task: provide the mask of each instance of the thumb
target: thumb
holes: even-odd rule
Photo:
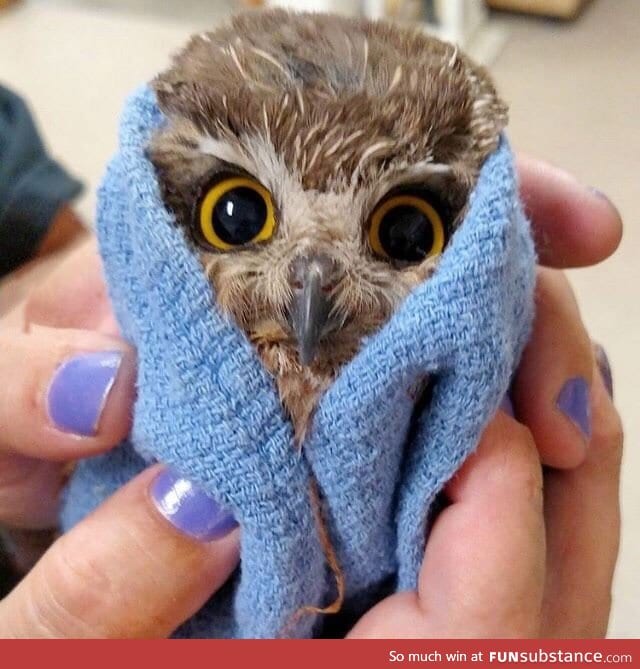
[[[0,638],[106,638],[165,637],[196,612],[228,578],[238,562],[239,535],[232,517],[213,500],[171,471],[156,466],[139,475],[70,532],[59,539],[15,590],[0,603]]]
[[[107,292],[102,265],[99,255],[95,238],[90,237],[66,255],[52,273],[31,292],[24,306],[23,322],[27,325],[36,324],[56,328],[69,328],[91,330],[97,330],[105,334],[116,335],[118,331]]]
[[[352,631],[351,636],[382,637],[525,637],[538,635],[544,579],[545,540],[542,507],[542,480],[540,460],[529,431],[504,413],[500,413],[486,429],[476,453],[470,457],[444,491],[451,503],[438,517],[431,532],[419,578],[418,591],[398,593],[376,606],[363,617]]]

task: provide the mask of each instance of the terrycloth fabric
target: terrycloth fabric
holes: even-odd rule
[[[511,154],[505,139],[483,167],[466,219],[447,247],[435,276],[412,293],[387,325],[370,339],[323,397],[301,456],[294,447],[291,426],[283,415],[274,386],[242,333],[218,313],[194,252],[162,204],[152,167],[144,153],[151,132],[164,121],[151,92],[145,87],[128,101],[122,122],[119,151],[109,167],[101,189],[97,224],[109,287],[123,333],[139,350],[139,392],[131,441],[113,453],[83,463],[77,470],[68,492],[63,524],[69,527],[148,462],[161,461],[175,467],[233,510],[242,527],[241,569],[238,577],[179,632],[183,636],[305,636],[321,633],[325,618],[309,615],[293,618],[299,608],[333,600],[333,577],[327,570],[308,498],[312,476],[323,491],[331,535],[347,580],[347,609],[356,615],[386,588],[414,589],[422,556],[429,513],[437,493],[476,446],[479,435],[503,397],[529,331],[533,313],[534,254],[528,226],[519,204]],[[415,391],[428,373],[432,381],[432,396],[426,408],[414,418]]]

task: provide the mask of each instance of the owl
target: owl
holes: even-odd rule
[[[508,114],[487,73],[456,48],[418,30],[358,18],[261,10],[240,14],[218,29],[196,35],[152,83],[166,122],[151,140],[147,153],[156,170],[163,200],[199,257],[217,306],[243,330],[276,384],[283,406],[293,422],[297,443],[302,443],[320,397],[365,341],[385,323],[415,286],[430,279],[450,238],[463,221],[469,198],[484,160],[496,148]]]

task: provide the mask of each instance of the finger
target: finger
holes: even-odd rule
[[[48,461],[12,454],[0,453],[0,525],[13,529],[38,530],[58,527],[60,494],[68,478],[69,469],[61,463]]]
[[[134,391],[134,359],[132,351],[120,341],[89,332],[38,328],[27,334],[7,329],[0,333],[0,377],[12,380],[5,388],[0,409],[0,523],[13,528],[40,529],[56,526],[60,493],[69,473],[61,461],[98,453],[119,443],[129,432]]]
[[[595,372],[591,395],[594,429],[586,460],[580,467],[569,471],[549,471],[545,476],[545,513],[547,528],[548,571],[543,610],[543,637],[585,638],[603,637],[606,633],[611,602],[611,586],[619,543],[620,519],[619,499],[620,467],[622,452],[622,427],[601,375]]]
[[[232,517],[213,500],[169,471],[156,467],[146,471],[119,491],[93,514],[57,541],[38,564],[0,605],[0,637],[119,638],[164,637],[195,613],[228,578],[237,564],[239,539]]]
[[[591,432],[591,420],[589,402],[589,388],[591,384],[593,364],[593,352],[591,343],[580,317],[579,311],[569,284],[562,273],[554,270],[543,269],[538,272],[536,291],[536,315],[533,331],[514,381],[512,396],[517,418],[531,430],[544,464],[554,467],[565,468],[578,466],[584,459]]]
[[[101,331],[105,334],[118,334],[106,288],[95,238],[92,237],[72,251],[52,274],[34,290],[30,294],[26,302],[22,318],[27,325],[36,324],[57,328],[69,328]]]
[[[0,278],[0,315],[3,319],[3,324],[10,319],[16,327],[22,327],[24,319],[24,307],[26,299],[36,286],[43,285],[54,271],[61,261],[60,254],[51,254],[44,258],[39,258],[26,263],[9,274]]]
[[[582,185],[566,172],[529,156],[520,156],[517,162],[521,185],[521,195],[525,209],[532,222],[533,231],[540,262],[551,267],[564,268],[586,266],[599,262],[610,256],[619,245],[622,234],[622,222],[619,212],[603,194]]]
[[[389,598],[370,611],[354,628],[352,636],[387,637],[496,637],[537,635],[544,579],[544,529],[542,515],[541,467],[531,434],[513,419],[501,412],[486,430],[476,454],[471,456],[445,490],[452,504],[442,512],[434,524],[427,546],[416,593],[400,593]]]
[[[11,381],[5,384],[0,411],[0,452],[9,452],[39,459],[66,460],[97,453],[115,445],[127,435],[131,424],[131,409],[134,397],[135,364],[133,351],[121,340],[86,331],[34,328],[28,333],[5,329],[0,332],[0,378]]]

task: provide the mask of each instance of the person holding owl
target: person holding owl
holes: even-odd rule
[[[459,222],[480,164],[496,146],[506,113],[487,76],[451,47],[400,43],[382,28],[375,42],[339,40],[340,26],[327,18],[327,38],[338,40],[353,71],[308,69],[303,55],[287,47],[275,58],[271,41],[240,52],[240,45],[224,50],[226,79],[209,88],[217,94],[204,99],[197,82],[217,75],[209,67],[213,36],[201,34],[154,84],[160,105],[171,122],[154,139],[149,150],[167,206],[196,245],[221,307],[244,329],[276,383],[301,443],[317,399],[364,336],[377,328],[412,287],[429,278],[447,238]],[[450,505],[437,517],[427,546],[417,591],[394,594],[371,609],[350,632],[356,637],[597,636],[605,634],[618,538],[618,493],[621,429],[611,396],[610,373],[603,352],[594,352],[565,277],[556,269],[597,263],[615,251],[622,229],[613,205],[567,175],[531,159],[520,160],[522,196],[533,221],[540,262],[537,319],[509,398],[488,426],[477,451],[444,490]],[[135,389],[135,352],[120,339],[104,287],[93,240],[50,256],[54,270],[42,280],[42,258],[3,279],[0,336],[0,376],[12,381],[0,390],[0,523],[13,533],[54,528],[67,462],[109,450],[129,432]],[[240,531],[229,513],[191,483],[158,464],[128,483],[93,514],[53,544],[0,605],[0,636],[120,637],[169,635],[222,585],[237,565]],[[290,221],[282,230],[314,252],[287,257],[287,239],[272,239],[274,210],[284,202],[307,206],[330,239],[337,234],[331,219],[359,220],[353,204],[375,203],[368,243],[376,260],[359,258],[345,237],[337,255],[327,241]],[[445,106],[420,98],[414,109],[403,106],[419,81],[390,58],[388,71],[369,63],[382,62],[376,48],[402,58],[406,48],[426,55],[420,66],[442,78],[440,89],[454,96]],[[363,138],[355,105],[347,115],[334,92],[355,82],[366,89],[386,91],[387,106],[360,109],[372,131]],[[235,98],[246,80],[286,89],[293,72],[306,86],[280,108],[267,97]],[[234,132],[259,120],[283,155],[271,156],[263,146],[239,146]],[[416,191],[407,170],[419,153],[457,154],[464,155],[454,166],[427,160],[419,179],[430,187]],[[330,180],[334,190],[348,189],[349,198],[295,196],[283,165],[294,165],[306,188],[321,193]],[[438,140],[438,127],[456,126],[456,112],[472,109],[469,137]],[[33,254],[34,243],[4,254],[7,271]],[[206,115],[227,122],[202,134],[202,108],[224,107],[224,113]],[[257,170],[285,189],[278,199],[251,175]],[[271,242],[258,253],[227,253],[249,242]],[[247,292],[247,277],[270,271],[270,280]],[[239,210],[252,235],[242,237],[233,217]],[[344,281],[348,267],[358,265],[360,282]],[[270,249],[288,261],[279,277]],[[498,519],[485,512],[489,501],[505,511]],[[36,131],[26,123],[25,147]],[[323,120],[341,118],[333,129]],[[304,52],[306,40],[293,40]]]
[[[567,283],[557,272],[541,268],[539,318],[513,390],[516,419],[503,411],[489,424],[478,451],[446,489],[451,505],[436,523],[426,551],[421,582],[431,584],[422,592],[394,595],[371,610],[352,630],[353,637],[484,636],[601,636],[606,632],[612,572],[617,552],[619,463],[621,444],[620,424],[609,394],[607,367],[596,364]],[[129,430],[136,357],[115,335],[93,241],[58,258],[59,268],[44,282],[31,282],[28,297],[2,316],[0,365],[3,377],[13,381],[0,391],[0,520],[5,526],[32,528],[54,524],[63,461],[94,454],[114,446]],[[239,533],[222,509],[192,487],[184,500],[185,512],[167,516],[157,481],[160,468],[155,466],[127,485],[85,522],[56,542],[10,595],[0,602],[0,637],[104,637],[167,636],[230,576],[237,562]],[[531,159],[520,162],[524,197],[529,202],[538,238],[547,238],[549,220],[555,223],[551,244],[540,248],[541,262],[554,267],[591,264],[608,256],[618,246],[620,219],[605,199],[579,186],[571,177]],[[57,426],[42,403],[62,360],[88,352],[122,352],[118,373],[91,433],[74,434],[73,425]],[[557,410],[550,383],[558,370],[574,374],[575,364],[583,359],[594,368],[585,372],[591,380],[592,437],[587,441],[569,418],[573,440],[549,439],[549,425],[568,418]],[[571,349],[550,345],[548,335],[555,330],[575,332]],[[500,499],[506,515],[492,524],[483,512],[488,499]],[[97,381],[91,364],[75,375],[88,387]],[[547,403],[542,412],[528,404],[532,395]],[[193,514],[215,519],[204,527],[193,522]],[[27,270],[13,286],[15,291],[31,281]],[[541,461],[549,465],[544,476],[544,500],[541,491]],[[451,562],[452,546],[464,559]],[[113,596],[101,596],[107,582]],[[571,529],[571,550],[564,545]],[[85,276],[81,286],[73,279]]]

